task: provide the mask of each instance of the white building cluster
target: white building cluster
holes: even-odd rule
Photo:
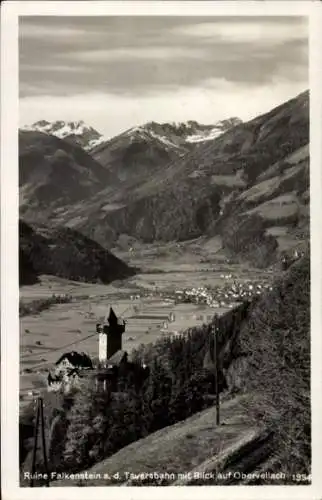
[[[249,299],[257,295],[259,295],[266,290],[272,291],[272,286],[268,283],[249,281],[238,283],[235,279],[232,283],[227,283],[227,285],[213,289],[209,289],[206,287],[201,287],[182,290],[177,290],[175,293],[176,300],[180,302],[185,302],[199,304],[204,304],[214,308],[219,307],[229,307],[236,303],[246,299]],[[231,275],[225,277],[226,279],[230,279]]]

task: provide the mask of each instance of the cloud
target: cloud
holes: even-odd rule
[[[117,61],[130,61],[134,59],[161,60],[168,61],[172,59],[180,59],[185,58],[190,59],[207,57],[207,52],[203,49],[187,49],[183,47],[166,47],[150,47],[128,48],[92,50],[86,51],[65,53],[61,55],[62,59],[68,59],[74,62],[82,62],[91,63]]]
[[[38,34],[48,30],[52,35],[56,32],[56,37],[39,39],[25,38],[23,29],[20,38],[20,96],[28,96],[29,89],[39,87],[39,93],[57,95],[82,93],[90,89],[94,92],[124,93],[138,96],[163,89],[201,86],[204,79],[225,77],[229,81],[255,86],[260,83],[268,84],[274,75],[297,80],[304,78],[308,63],[306,25],[302,18],[254,18],[211,18],[207,19],[177,18],[66,18],[42,18],[22,23],[25,30],[29,25],[29,34],[35,29]],[[67,34],[72,30],[75,36],[64,38],[59,34]],[[75,38],[78,33],[82,33],[81,38]],[[44,61],[43,70],[41,66],[40,61]]]
[[[73,96],[37,96],[21,99],[20,106],[21,125],[41,119],[54,120],[58,119],[73,120],[82,119],[109,137],[113,136],[133,126],[150,121],[168,122],[173,121],[186,121],[194,118],[202,123],[213,123],[218,120],[235,116],[247,120],[269,110],[305,90],[306,86],[276,79],[271,85],[265,85],[250,89],[246,86],[241,87],[223,78],[208,80],[203,87],[170,89],[166,92],[154,92],[137,99],[130,96],[105,93],[86,93]]]
[[[195,23],[187,26],[175,27],[172,32],[177,35],[183,35],[190,38],[191,37],[200,38],[211,43],[219,40],[227,42],[231,44],[236,43],[252,43],[257,42],[261,44],[268,43],[274,45],[293,40],[302,40],[308,37],[308,24],[300,18],[296,26],[288,23],[282,24],[277,24],[273,22],[265,22],[265,18],[260,22],[256,22],[245,21],[241,19],[239,23],[226,22],[216,23]]]
[[[38,24],[34,24],[22,21],[25,18],[21,18],[19,28],[19,32],[20,38],[25,40],[30,39],[37,39],[35,40],[52,38],[64,44],[65,39],[69,40],[71,38],[79,38],[85,35],[87,36],[89,35],[88,31],[73,27],[55,26],[42,26]],[[95,31],[91,33],[95,35]]]
[[[62,73],[85,73],[91,71],[90,67],[65,65],[44,64],[40,65],[32,64],[20,64],[19,69],[22,72],[32,72],[49,73],[47,72],[53,73],[57,73],[55,72]]]
[[[22,118],[28,122],[40,119],[83,119],[110,136],[136,124],[151,120],[160,121],[178,121],[194,118],[207,123],[237,114],[243,119],[268,109],[308,87],[308,29],[306,19],[298,17],[175,17],[95,17],[52,17],[24,18],[20,28],[20,93]]]
[[[39,94],[62,95],[71,95],[83,93],[87,91],[130,95],[137,98],[148,93],[182,87],[200,87],[210,78],[224,78],[228,81],[254,87],[263,84],[268,85],[275,76],[286,80],[305,83],[307,79],[308,63],[308,51],[307,42],[293,41],[274,47],[269,44],[262,46],[239,43],[227,47],[222,44],[210,47],[157,47],[106,49],[80,51],[75,48],[71,51],[62,53],[53,51],[50,58],[44,53],[38,51],[33,60],[28,57],[21,57],[20,74],[20,97],[37,93],[37,86]],[[42,60],[46,61],[43,66],[38,63]]]

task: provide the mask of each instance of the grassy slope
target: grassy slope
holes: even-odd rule
[[[127,482],[124,473],[129,472],[137,474],[141,472],[151,473],[155,472],[164,473],[180,473],[187,472],[201,464],[211,456],[218,454],[241,439],[252,438],[256,429],[250,428],[240,398],[235,398],[234,400],[225,402],[222,406],[221,418],[225,425],[216,426],[215,408],[213,407],[196,414],[184,421],[156,432],[147,437],[127,446],[112,456],[89,469],[89,473],[103,474],[107,472],[111,475],[119,473],[121,479],[116,481],[112,479],[86,480],[83,484],[87,486],[101,486],[111,484],[118,484]],[[53,482],[52,486],[73,486],[76,482],[67,480]],[[145,484],[157,484],[157,481],[149,480]],[[137,485],[144,483],[138,480]],[[135,481],[127,484],[135,484]]]

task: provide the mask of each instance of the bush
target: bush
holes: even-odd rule
[[[44,299],[39,299],[26,303],[22,300],[20,300],[19,305],[19,313],[20,317],[37,314],[49,308],[53,305],[56,304],[69,303],[73,301],[73,297],[67,294],[65,295],[57,295],[53,294],[52,296]]]

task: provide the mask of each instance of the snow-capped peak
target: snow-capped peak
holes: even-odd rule
[[[215,139],[230,129],[242,123],[240,119],[236,117],[225,120],[219,121],[213,125],[200,125],[196,122],[187,122],[190,126],[190,132],[186,136],[186,142],[191,143],[195,143],[209,141]]]
[[[200,124],[196,121],[160,123],[152,121],[142,125],[135,126],[119,135],[125,137],[131,142],[137,141],[157,141],[161,146],[167,150],[174,149],[181,152],[187,151],[191,148],[193,143],[200,143],[213,140],[231,128],[242,123],[237,117],[223,120],[211,125]],[[83,120],[73,121],[64,121],[60,120],[53,122],[45,120],[36,121],[33,125],[23,127],[24,130],[38,131],[44,133],[49,134],[76,144],[89,152],[104,142],[109,143],[113,139],[105,137],[93,128],[85,124]]]
[[[178,142],[177,138],[170,135],[167,130],[163,130],[161,125],[155,122],[151,122],[141,126],[137,126],[133,127],[125,132],[124,135],[130,138],[131,141],[140,140],[150,141],[151,139],[157,141],[167,148],[173,148],[177,149],[181,146]]]
[[[194,143],[203,142],[213,140],[226,131],[231,128],[238,125],[243,122],[238,118],[232,118],[223,120],[211,125],[206,125],[200,124],[196,121],[190,120],[186,122],[173,122],[165,123],[149,122],[144,125],[134,127],[125,132],[126,135],[132,138],[132,140],[138,137],[147,139],[148,137],[156,139],[171,147],[177,147]]]
[[[104,137],[92,127],[86,125],[83,120],[73,121],[68,121],[58,120],[54,122],[50,122],[46,120],[40,120],[31,125],[23,127],[23,130],[31,130],[53,135],[61,139],[67,139],[72,140],[77,144],[87,150],[91,149],[107,139]]]
[[[37,131],[55,135],[60,138],[63,138],[70,135],[81,135],[89,131],[94,131],[93,127],[87,127],[82,120],[78,121],[69,121],[67,122],[59,120],[54,122],[49,122],[45,120],[41,120],[29,126],[25,126],[24,129],[29,130],[37,130]]]

